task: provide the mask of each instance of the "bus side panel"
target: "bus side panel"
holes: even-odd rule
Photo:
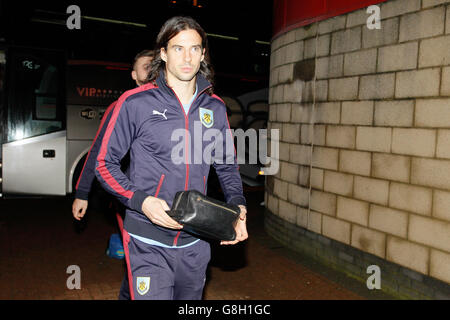
[[[63,131],[26,139],[9,143],[3,145],[3,192],[9,194],[56,195],[65,195],[66,151],[66,131]]]
[[[103,115],[106,109],[106,106],[76,105],[68,105],[67,110],[67,146],[68,150],[67,157],[67,182],[66,187],[67,193],[72,193],[73,191],[74,180],[78,180],[78,177],[74,175],[76,168],[79,164],[84,165],[79,163],[88,152],[97,133]]]
[[[103,115],[107,108],[103,106],[92,106],[72,105],[67,106],[67,140],[90,140],[92,141],[95,137],[101,121]]]

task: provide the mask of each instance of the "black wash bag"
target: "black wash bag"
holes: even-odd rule
[[[240,208],[236,205],[228,204],[204,195],[196,190],[178,191],[174,198],[171,210],[166,212],[176,221],[183,226],[183,230],[198,236],[216,240],[232,241],[236,239],[235,226],[240,214]]]

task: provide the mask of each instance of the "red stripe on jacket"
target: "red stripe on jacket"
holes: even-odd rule
[[[114,129],[116,122],[124,101],[130,96],[132,95],[149,89],[156,88],[154,84],[149,83],[139,87],[125,92],[118,100],[116,107],[110,120],[103,139],[102,142],[97,160],[99,164],[97,168],[96,168],[101,176],[108,185],[110,187],[116,192],[121,195],[129,199],[133,198],[134,192],[129,190],[125,190],[114,178],[106,167],[105,162],[105,158],[110,137]]]
[[[122,229],[122,235],[124,250],[127,267],[127,273],[129,285],[129,291],[131,300],[135,300],[134,294],[133,279],[131,268],[129,250],[130,234],[124,229]]]

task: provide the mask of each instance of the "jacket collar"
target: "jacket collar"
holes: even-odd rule
[[[156,83],[158,87],[162,89],[165,93],[175,96],[175,92],[168,86],[165,75],[165,70],[162,70],[156,80]],[[199,73],[197,73],[196,79],[196,83],[199,96],[203,91],[212,86],[210,82],[203,76]]]

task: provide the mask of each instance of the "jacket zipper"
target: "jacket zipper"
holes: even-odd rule
[[[189,147],[187,138],[185,133],[185,143],[186,155],[185,157],[186,167],[185,191],[188,187],[189,171],[189,166],[188,161],[189,151],[188,147]],[[169,88],[171,89],[179,103],[180,107],[185,119],[185,130],[189,132],[189,124],[188,117],[185,112],[181,102],[175,92],[170,86]],[[181,231],[178,231],[175,237],[173,242],[173,246],[177,246],[177,242],[180,234],[181,234]]]
[[[188,161],[189,157],[189,140],[188,142],[186,135],[185,137],[185,141],[186,155],[185,159],[186,163],[186,171],[185,190],[189,189],[188,188],[189,172],[189,165]],[[180,107],[185,119],[185,129],[188,133],[189,131],[189,112],[191,108],[189,110],[187,115],[185,111],[182,104],[174,90],[171,87],[167,86],[171,89],[179,103]],[[208,86],[199,93],[197,95],[191,105],[192,106],[200,95],[212,86]],[[178,238],[181,232],[180,230],[175,237],[173,242],[173,246],[177,245]]]
[[[179,104],[182,112],[185,119],[185,130],[189,132],[189,113],[191,109],[191,107],[189,110],[187,115],[185,112],[183,106],[177,95],[174,90],[170,87],[169,88],[171,89]],[[186,155],[185,159],[186,163],[186,171],[185,190],[189,189],[188,188],[189,172],[189,166],[188,162],[189,156],[189,148],[188,142],[190,142],[186,139],[185,138]],[[213,86],[207,86],[207,87],[203,89],[200,93],[198,93],[191,105],[192,106],[196,102],[197,98],[207,90]]]

